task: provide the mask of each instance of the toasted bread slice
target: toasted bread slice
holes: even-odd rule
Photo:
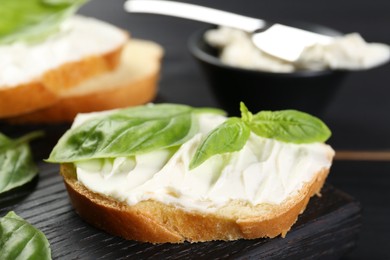
[[[74,16],[65,22],[60,32],[39,43],[30,45],[21,43],[1,46],[0,51],[1,58],[0,87],[0,118],[15,116],[50,106],[58,101],[57,95],[97,75],[114,70],[118,65],[122,50],[129,37],[128,32],[107,23],[96,19],[79,16]]]
[[[46,72],[41,78],[32,82],[26,83],[11,87],[0,87],[0,118],[15,116],[53,105],[58,101],[58,93],[64,89],[70,88],[74,84],[78,83],[104,72],[108,72],[116,67],[119,61],[123,46],[121,46],[110,52],[99,56],[87,57],[79,61],[69,62],[59,67]]]
[[[9,122],[18,123],[40,123],[71,122],[78,113],[104,110],[143,104],[152,100],[156,95],[162,56],[163,52],[162,48],[157,44],[149,41],[133,39],[124,46],[117,68],[115,70],[98,75],[68,89],[64,90],[57,94],[55,102],[48,107],[9,119]]]
[[[89,223],[111,234],[138,241],[156,243],[181,243],[185,241],[196,242],[219,240],[254,239],[254,238],[284,236],[296,221],[299,214],[303,212],[311,196],[319,194],[330,169],[324,169],[320,171],[296,193],[279,204],[262,204],[253,206],[237,201],[232,201],[213,213],[206,213],[193,210],[189,211],[153,200],[142,201],[132,206],[115,200],[109,197],[91,191],[78,181],[74,164],[61,164],[61,172],[72,204],[78,214]]]

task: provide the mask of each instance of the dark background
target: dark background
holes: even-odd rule
[[[196,106],[218,106],[203,75],[188,50],[187,43],[189,36],[195,31],[208,26],[201,23],[177,18],[144,14],[127,14],[122,11],[122,1],[94,0],[81,9],[81,13],[108,21],[130,31],[132,37],[153,40],[162,45],[165,50],[159,93],[159,97],[165,101],[189,104]],[[353,72],[348,77],[322,118],[332,129],[333,135],[329,142],[335,149],[370,150],[390,150],[390,63],[384,66],[366,71]],[[390,0],[329,0],[325,1],[307,0],[253,0],[249,1],[225,0],[191,0],[186,2],[213,7],[271,21],[298,21],[311,22],[330,27],[345,33],[358,32],[369,42],[380,42],[390,44]],[[363,225],[359,245],[346,259],[390,259],[390,162],[336,161],[332,169],[329,182],[352,195],[361,202],[363,209]]]
[[[162,45],[165,49],[158,98],[162,101],[187,104],[195,106],[218,106],[200,69],[188,50],[187,43],[189,36],[196,31],[208,25],[176,18],[152,15],[136,14],[128,14],[123,11],[123,0],[93,0],[80,9],[80,13],[107,21],[129,31],[133,37],[152,40]],[[390,64],[370,70],[351,73],[330,105],[322,118],[329,126],[334,134],[328,142],[337,150],[390,150]],[[345,33],[359,32],[366,40],[390,44],[390,0],[338,0],[319,1],[311,0],[253,0],[249,1],[227,0],[184,1],[217,8],[271,21],[296,21],[311,22],[330,27]],[[363,209],[363,223],[359,244],[345,259],[390,259],[390,162],[344,161],[335,161],[328,181],[337,188],[348,193],[360,201]],[[42,173],[38,180],[28,185],[34,193],[30,191],[18,192],[21,194],[10,193],[0,199],[0,205],[7,206],[0,211],[12,208],[33,223],[52,239],[56,246],[69,244],[56,234],[64,234],[62,228],[80,220],[73,212],[66,197],[63,185],[58,175],[53,176],[57,171],[57,166],[40,162],[39,166]],[[0,125],[0,131],[17,137],[21,132],[30,131],[31,127],[17,128]],[[49,137],[34,144],[33,150],[37,158],[47,158],[47,151],[37,149]],[[69,241],[75,241],[83,235],[84,228],[69,233]],[[56,128],[46,134],[57,138],[62,132],[63,128]],[[43,217],[39,213],[43,208],[54,210]],[[79,246],[93,247],[88,240],[83,240]],[[44,147],[52,147],[52,143],[46,143]],[[17,196],[25,196],[21,201]],[[56,214],[57,218],[51,218],[52,214]],[[98,239],[103,235],[97,234]],[[62,256],[56,251],[57,256]]]

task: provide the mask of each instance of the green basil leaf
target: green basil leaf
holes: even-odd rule
[[[241,118],[243,122],[250,123],[251,119],[252,121],[253,115],[252,113],[251,113],[243,102],[240,102],[240,104]]]
[[[42,260],[51,259],[51,254],[50,245],[44,234],[33,226],[17,215],[12,211],[7,214],[7,215],[0,219],[0,259],[6,260],[23,259],[37,259]]]
[[[31,43],[37,42],[45,39],[45,38],[58,31],[59,28],[62,21],[76,12],[79,7],[88,0],[5,0],[1,0],[0,17],[0,44],[8,44],[20,41]]]
[[[42,132],[34,132],[20,138],[13,140],[0,133],[0,193],[7,191],[14,188],[22,185],[30,181],[37,175],[38,171],[37,167],[34,162],[32,156],[28,143],[29,141],[42,135]]]
[[[262,111],[254,115],[248,123],[247,123],[252,131],[256,134],[263,137],[276,139],[280,141],[300,144],[301,143],[324,142],[331,136],[331,132],[327,126],[319,119],[306,113],[293,110],[282,110],[280,111]]]
[[[247,141],[249,137],[250,133],[250,129],[243,121],[238,118],[230,118],[211,132],[202,143],[198,148],[196,152],[190,163],[190,169],[194,169],[211,157],[218,154],[233,152],[241,150]]]
[[[194,113],[198,114],[207,113],[211,114],[222,115],[226,116],[226,112],[223,110],[215,108],[211,108],[205,107],[207,108],[194,108]]]
[[[78,2],[81,3],[85,2],[87,1],[75,0],[40,0],[44,3],[50,5],[57,5],[70,4],[74,4]]]
[[[112,158],[124,156],[130,156],[155,150],[181,145],[190,138],[197,132],[197,123],[192,107],[181,105],[162,104],[160,105],[144,106],[116,111],[112,114],[99,116],[87,121],[80,125],[67,131],[54,148],[47,161],[50,162],[73,162],[90,159],[99,158]]]
[[[12,139],[8,138],[8,137],[1,133],[0,134],[0,151],[2,151],[8,148],[12,143]]]

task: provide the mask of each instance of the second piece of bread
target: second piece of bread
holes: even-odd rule
[[[113,71],[96,76],[73,87],[61,92],[56,102],[51,106],[9,119],[13,123],[46,123],[69,122],[73,120],[77,113],[97,111],[137,105],[143,104],[152,100],[155,96],[157,92],[157,84],[159,77],[163,49],[157,44],[153,42],[144,40],[132,39],[124,46],[118,67]]]

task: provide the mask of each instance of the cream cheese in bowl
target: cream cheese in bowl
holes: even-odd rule
[[[388,45],[379,43],[368,43],[357,33],[348,34],[344,36],[336,37],[332,43],[325,45],[319,44],[306,48],[299,59],[296,63],[290,63],[271,56],[263,52],[254,46],[249,34],[239,30],[225,27],[210,30],[205,33],[205,39],[208,44],[221,50],[220,58],[223,63],[233,66],[250,69],[273,72],[293,72],[299,70],[316,70],[337,69],[354,70],[369,69],[388,62],[390,58],[390,48]]]
[[[357,70],[362,70],[378,66],[388,61],[390,56],[389,45],[366,43],[358,34],[352,34],[341,37],[341,33],[331,28],[313,24],[301,23],[296,23],[296,27],[322,34],[329,35],[335,38],[332,44],[325,46],[313,46],[305,51],[298,63],[289,63],[266,54],[255,47],[247,34],[241,31],[228,28],[222,28],[216,29],[212,27],[206,28],[192,35],[189,41],[189,47],[191,52],[203,71],[211,89],[220,106],[231,115],[237,115],[235,105],[243,100],[252,110],[270,110],[295,109],[319,116],[323,116],[326,111],[343,84],[345,79]]]

